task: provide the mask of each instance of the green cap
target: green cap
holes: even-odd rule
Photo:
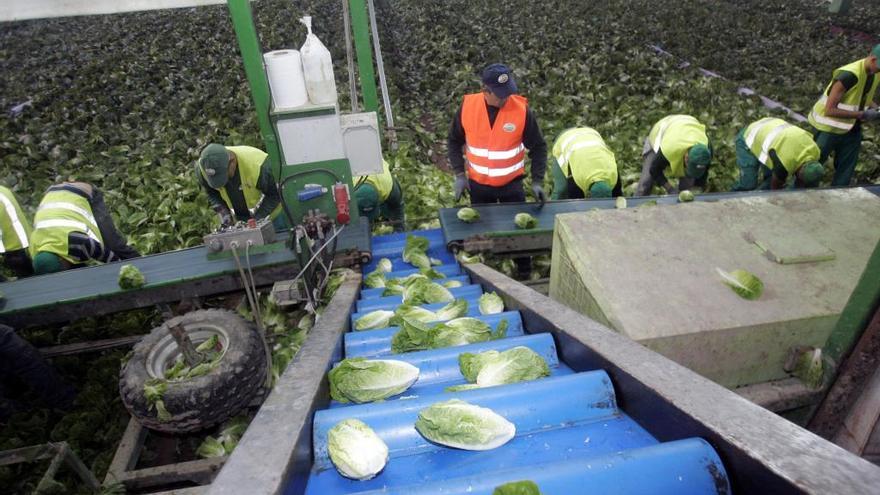
[[[688,177],[696,179],[702,177],[707,171],[711,158],[711,152],[707,146],[701,143],[699,143],[692,146],[688,152],[688,160],[686,174]]]
[[[222,144],[213,143],[208,145],[203,149],[198,162],[201,170],[209,185],[214,189],[218,189],[224,186],[228,179],[229,154],[226,148]]]
[[[371,222],[378,218],[380,212],[379,197],[378,191],[370,184],[365,183],[356,188],[354,195],[357,202],[359,213],[363,216],[367,217]]]
[[[53,253],[43,251],[38,253],[33,260],[33,267],[36,275],[54,273],[63,270],[62,259],[57,255]]]
[[[606,198],[611,197],[612,193],[612,189],[606,182],[602,181],[597,181],[592,184],[589,189],[591,198]]]
[[[871,54],[879,59],[880,59],[880,44],[878,44],[873,47]]]
[[[824,176],[825,172],[823,165],[819,162],[814,161],[804,164],[801,171],[800,177],[806,186],[811,187],[818,185],[818,184]]]

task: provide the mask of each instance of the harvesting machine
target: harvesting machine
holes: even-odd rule
[[[245,290],[255,320],[260,323],[259,292],[270,289],[279,306],[298,305],[311,312],[326,304],[298,353],[269,390],[264,385],[268,367],[265,334],[230,311],[198,310],[170,318],[139,343],[121,385],[124,401],[133,415],[106,479],[121,482],[131,491],[166,489],[170,493],[251,494],[488,494],[507,481],[532,480],[546,494],[605,493],[872,493],[880,486],[880,468],[753,402],[781,411],[819,407],[822,391],[810,390],[795,379],[764,380],[736,393],[555,300],[480,263],[460,264],[455,255],[461,251],[523,256],[551,251],[558,215],[616,215],[614,200],[553,201],[535,212],[525,204],[482,205],[479,223],[458,222],[455,209],[441,210],[439,229],[374,236],[353,199],[354,177],[380,172],[383,122],[393,129],[372,1],[344,1],[353,36],[364,112],[342,113],[337,103],[283,108],[274,105],[248,0],[228,0],[265,147],[282,197],[283,213],[293,228],[277,233],[266,222],[205,234],[205,245],[128,260],[147,280],[142,288],[125,290],[118,286],[118,262],[0,284],[5,297],[0,321],[15,327],[52,323],[158,305],[169,313],[169,304]],[[383,258],[391,261],[390,279],[420,272],[402,258],[408,235],[426,237],[435,272],[460,284],[449,292],[469,303],[469,314],[496,329],[504,321],[507,328],[504,338],[462,346],[395,354],[394,358],[419,368],[419,380],[406,393],[375,404],[343,404],[330,399],[327,372],[345,357],[389,358],[396,327],[353,332],[354,321],[370,311],[398,309],[403,298],[365,287],[363,279]],[[482,452],[453,449],[426,440],[413,426],[422,408],[453,397],[494,410],[516,426],[516,437],[499,448]],[[256,415],[232,455],[161,466],[139,467],[139,455],[152,430],[163,440],[213,426],[249,407]],[[527,347],[547,361],[549,378],[482,389],[444,392],[447,387],[465,383],[459,369],[459,354],[504,349]],[[356,481],[339,474],[328,453],[328,429],[348,417],[366,422],[389,447],[388,466],[370,481]],[[858,333],[832,323],[823,338],[838,344],[837,359],[847,354],[877,307],[880,276],[880,246],[866,252],[858,273],[852,274],[839,321],[861,326]],[[226,362],[165,401],[172,420],[160,420],[152,406],[138,397],[145,382],[162,378],[179,359],[216,335]],[[770,202],[804,201],[811,193],[785,192],[749,195],[703,194],[696,202],[723,209],[751,195]],[[679,207],[674,197],[649,197],[630,200],[630,207],[646,204],[664,213]],[[502,314],[481,315],[478,300],[489,291],[500,295],[505,305]],[[350,268],[330,301],[320,300],[333,269]],[[535,230],[514,229],[512,216],[526,208],[539,220]],[[879,186],[834,192],[878,203]],[[380,118],[374,60],[386,109]],[[864,335],[880,332],[876,315]],[[90,349],[133,342],[93,342]]]

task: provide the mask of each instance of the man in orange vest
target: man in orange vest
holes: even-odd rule
[[[522,183],[525,170],[525,150],[527,149],[531,162],[532,190],[536,199],[541,203],[546,199],[542,186],[546,168],[547,146],[533,113],[529,107],[526,98],[517,94],[517,86],[511,71],[505,64],[495,63],[485,68],[482,73],[482,92],[464,95],[463,103],[452,122],[448,137],[448,159],[456,175],[454,188],[456,202],[468,189],[472,204],[518,202],[526,201]]]

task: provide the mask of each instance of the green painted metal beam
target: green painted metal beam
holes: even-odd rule
[[[262,50],[254,23],[249,0],[228,0],[228,6],[239,45],[247,79],[251,90],[251,94],[257,115],[262,139],[272,164],[272,170],[276,170],[276,178],[280,180],[280,170],[282,163],[277,137],[270,119],[271,97],[268,80],[264,69],[262,57]]]
[[[368,16],[365,0],[349,0],[353,32],[361,85],[361,91],[363,95],[363,103],[366,111],[378,111],[378,96],[373,65],[373,58]]]
[[[880,306],[880,243],[878,243],[874,250],[860,279],[849,299],[834,329],[828,339],[824,350],[826,358],[838,366],[850,352],[859,337],[866,327],[870,319]]]
[[[837,14],[847,14],[852,4],[852,0],[832,0],[829,6],[829,12]]]

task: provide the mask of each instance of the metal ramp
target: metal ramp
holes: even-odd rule
[[[463,346],[392,355],[419,368],[420,378],[409,390],[384,402],[356,405],[331,402],[327,408],[315,412],[312,427],[313,463],[304,493],[310,494],[491,494],[495,487],[509,481],[531,480],[537,483],[543,495],[581,493],[663,493],[686,494],[731,493],[724,465],[710,445],[699,437],[662,443],[619,408],[611,380],[603,369],[576,373],[559,359],[553,336],[541,328],[525,328],[519,311],[507,311],[497,315],[479,316],[477,300],[483,292],[481,285],[473,284],[449,252],[441,230],[415,232],[431,241],[428,255],[444,262],[437,270],[466,284],[451,291],[469,301],[469,313],[495,327],[504,319],[510,325],[505,339]],[[454,449],[428,442],[413,427],[421,409],[453,397],[491,409],[517,425],[517,437],[497,449],[479,452]],[[443,391],[446,387],[466,383],[459,370],[458,355],[463,352],[501,351],[517,346],[527,346],[547,360],[552,376],[540,380],[452,393]],[[356,481],[342,477],[331,463],[327,449],[327,431],[338,422],[351,417],[365,421],[389,447],[389,460],[384,470],[370,481]],[[344,334],[343,357],[391,357],[391,338],[398,328],[388,328]],[[383,256],[393,261],[393,276],[404,276],[413,268],[401,260],[405,233],[373,238],[373,262],[363,272],[371,271]],[[367,311],[396,308],[401,302],[399,297],[382,297],[379,291],[363,289],[351,321]],[[434,310],[443,304],[426,306]]]

